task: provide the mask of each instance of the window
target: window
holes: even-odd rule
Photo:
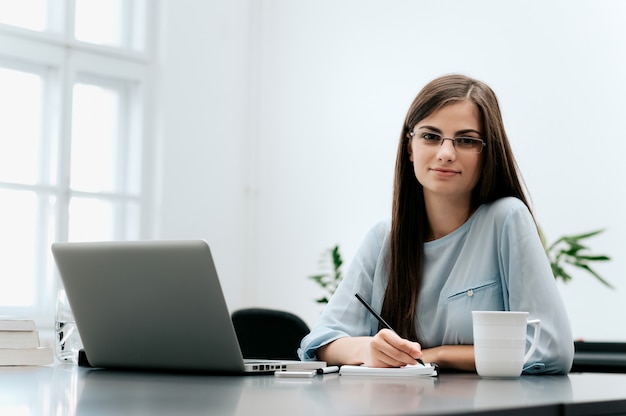
[[[146,238],[149,213],[146,202],[151,186],[148,175],[142,174],[152,150],[144,135],[148,111],[146,97],[151,87],[149,83],[152,68],[148,40],[153,18],[143,0],[0,0],[0,169],[0,251],[2,259],[0,263],[0,315],[35,318],[39,327],[51,328],[54,320],[54,310],[58,281],[49,246],[53,241],[86,241],[135,239]]]

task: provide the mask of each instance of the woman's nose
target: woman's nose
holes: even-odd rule
[[[438,159],[447,161],[451,161],[455,160],[456,156],[456,150],[454,146],[454,143],[452,139],[443,139],[437,154]]]

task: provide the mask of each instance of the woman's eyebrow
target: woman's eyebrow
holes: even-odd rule
[[[436,127],[432,126],[419,126],[418,124],[417,129],[420,130],[425,129],[433,132],[438,134],[442,134],[442,130]],[[473,129],[463,129],[463,130],[456,131],[455,136],[457,136],[469,133],[474,133],[480,135],[482,135],[480,131]]]
[[[442,132],[441,130],[435,127],[431,126],[418,126],[420,125],[416,126],[418,130],[425,129],[441,134]]]
[[[482,135],[480,131],[473,129],[463,129],[465,130],[461,130],[456,133],[457,137],[459,135],[470,133],[475,133],[479,135]]]

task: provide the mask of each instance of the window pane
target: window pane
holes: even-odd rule
[[[115,212],[113,202],[101,199],[89,198],[81,198],[75,197],[70,201],[69,212],[69,241],[109,241],[114,239],[114,226]]]
[[[122,240],[134,240],[139,239],[140,207],[139,201],[118,199],[114,200],[107,200],[100,198],[73,197],[70,202],[69,211],[69,241],[99,241]]]
[[[30,73],[4,68],[0,68],[0,113],[2,117],[0,124],[0,181],[29,184],[33,184],[37,181],[38,163],[37,157],[40,153],[39,144],[40,127],[41,119],[42,80],[40,76]]]
[[[116,159],[118,138],[120,129],[119,122],[120,92],[93,85],[77,84],[74,88],[71,158],[71,175],[70,184],[72,189],[93,192],[109,192],[116,191]]]
[[[42,31],[46,29],[47,12],[48,0],[0,0],[0,23],[3,23],[28,29]]]
[[[2,201],[2,214],[0,218],[0,252],[3,253],[0,263],[0,288],[0,304],[4,306],[30,306],[34,304],[35,288],[35,245],[37,209],[37,199],[35,194],[31,192],[6,190],[0,189],[0,201]]]
[[[76,0],[75,17],[75,35],[76,39],[87,42],[96,44],[114,46],[124,46],[123,33],[125,20],[123,14],[124,10],[122,6],[123,2],[120,0],[102,0],[98,1],[88,0]]]

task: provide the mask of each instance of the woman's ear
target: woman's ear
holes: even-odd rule
[[[408,139],[407,144],[407,151],[409,155],[409,159],[412,163],[413,161],[412,140],[412,136],[408,133],[406,135]]]

